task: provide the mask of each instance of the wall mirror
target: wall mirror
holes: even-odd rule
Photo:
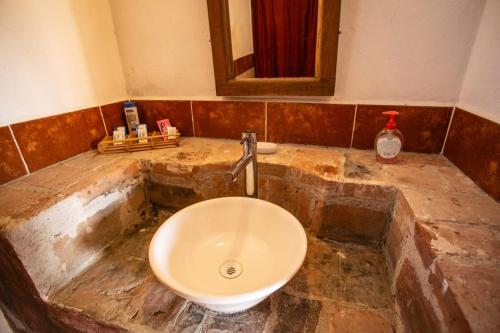
[[[340,14],[340,0],[207,0],[217,96],[267,96],[271,95],[284,96],[330,96],[334,94]]]

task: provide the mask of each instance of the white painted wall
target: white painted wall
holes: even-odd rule
[[[229,8],[230,24],[233,58],[234,60],[252,53],[254,52],[253,47],[252,17],[251,0],[228,0]]]
[[[468,111],[473,112],[491,120],[500,123],[500,0],[488,0],[483,15],[467,69],[460,96],[458,106]]]
[[[215,96],[215,90],[206,0],[110,0],[128,91],[129,95],[137,97],[156,96],[172,97],[181,95],[186,96]]]
[[[341,25],[342,34],[340,39],[336,93],[333,101],[348,102],[439,104],[453,105],[457,100],[485,0],[347,0],[342,2]],[[206,1],[196,0],[110,0],[121,52],[129,95],[133,98],[207,98],[216,99],[214,83]]]
[[[126,95],[125,83],[108,0],[1,0],[0,5],[0,97],[1,103],[0,126],[26,120],[80,109],[123,99]]]
[[[341,18],[341,35],[339,47],[338,74],[336,89],[336,99],[343,100],[386,102],[384,101],[430,103],[438,102],[452,104],[457,100],[468,60],[484,5],[484,0],[349,0],[342,1]]]
[[[0,114],[0,125],[66,112],[126,98],[163,98],[216,99],[213,71],[206,1],[198,0],[44,0],[1,0],[0,5],[0,95],[3,110]],[[498,119],[498,62],[499,46],[493,32],[498,30],[498,0],[489,0],[474,52],[470,55],[486,0],[343,0],[336,94],[334,98],[304,98],[310,100],[375,103],[454,104],[459,99],[464,108],[479,112],[492,119]],[[467,68],[467,75],[462,88],[462,82]]]

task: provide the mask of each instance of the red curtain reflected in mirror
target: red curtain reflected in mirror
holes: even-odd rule
[[[252,9],[255,77],[259,78],[282,77],[314,77],[315,71],[316,45],[318,9],[318,0],[252,0]]]

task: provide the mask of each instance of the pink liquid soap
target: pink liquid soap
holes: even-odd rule
[[[395,121],[395,116],[399,115],[399,112],[395,111],[386,111],[381,114],[387,115],[390,117],[389,121],[386,123],[385,128],[380,131],[375,138],[375,142],[374,146],[376,154],[376,160],[381,163],[388,164],[392,164],[398,162],[398,156],[402,149],[404,140],[403,135],[397,128],[397,125]]]

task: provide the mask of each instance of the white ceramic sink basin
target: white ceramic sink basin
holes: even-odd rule
[[[156,277],[176,294],[215,311],[229,313],[243,311],[257,304],[290,280],[299,269],[304,260],[307,248],[306,234],[300,222],[291,214],[277,205],[261,200],[243,197],[228,197],[205,201],[190,206],[178,212],[165,221],[156,232],[151,242],[149,250],[149,262]]]

